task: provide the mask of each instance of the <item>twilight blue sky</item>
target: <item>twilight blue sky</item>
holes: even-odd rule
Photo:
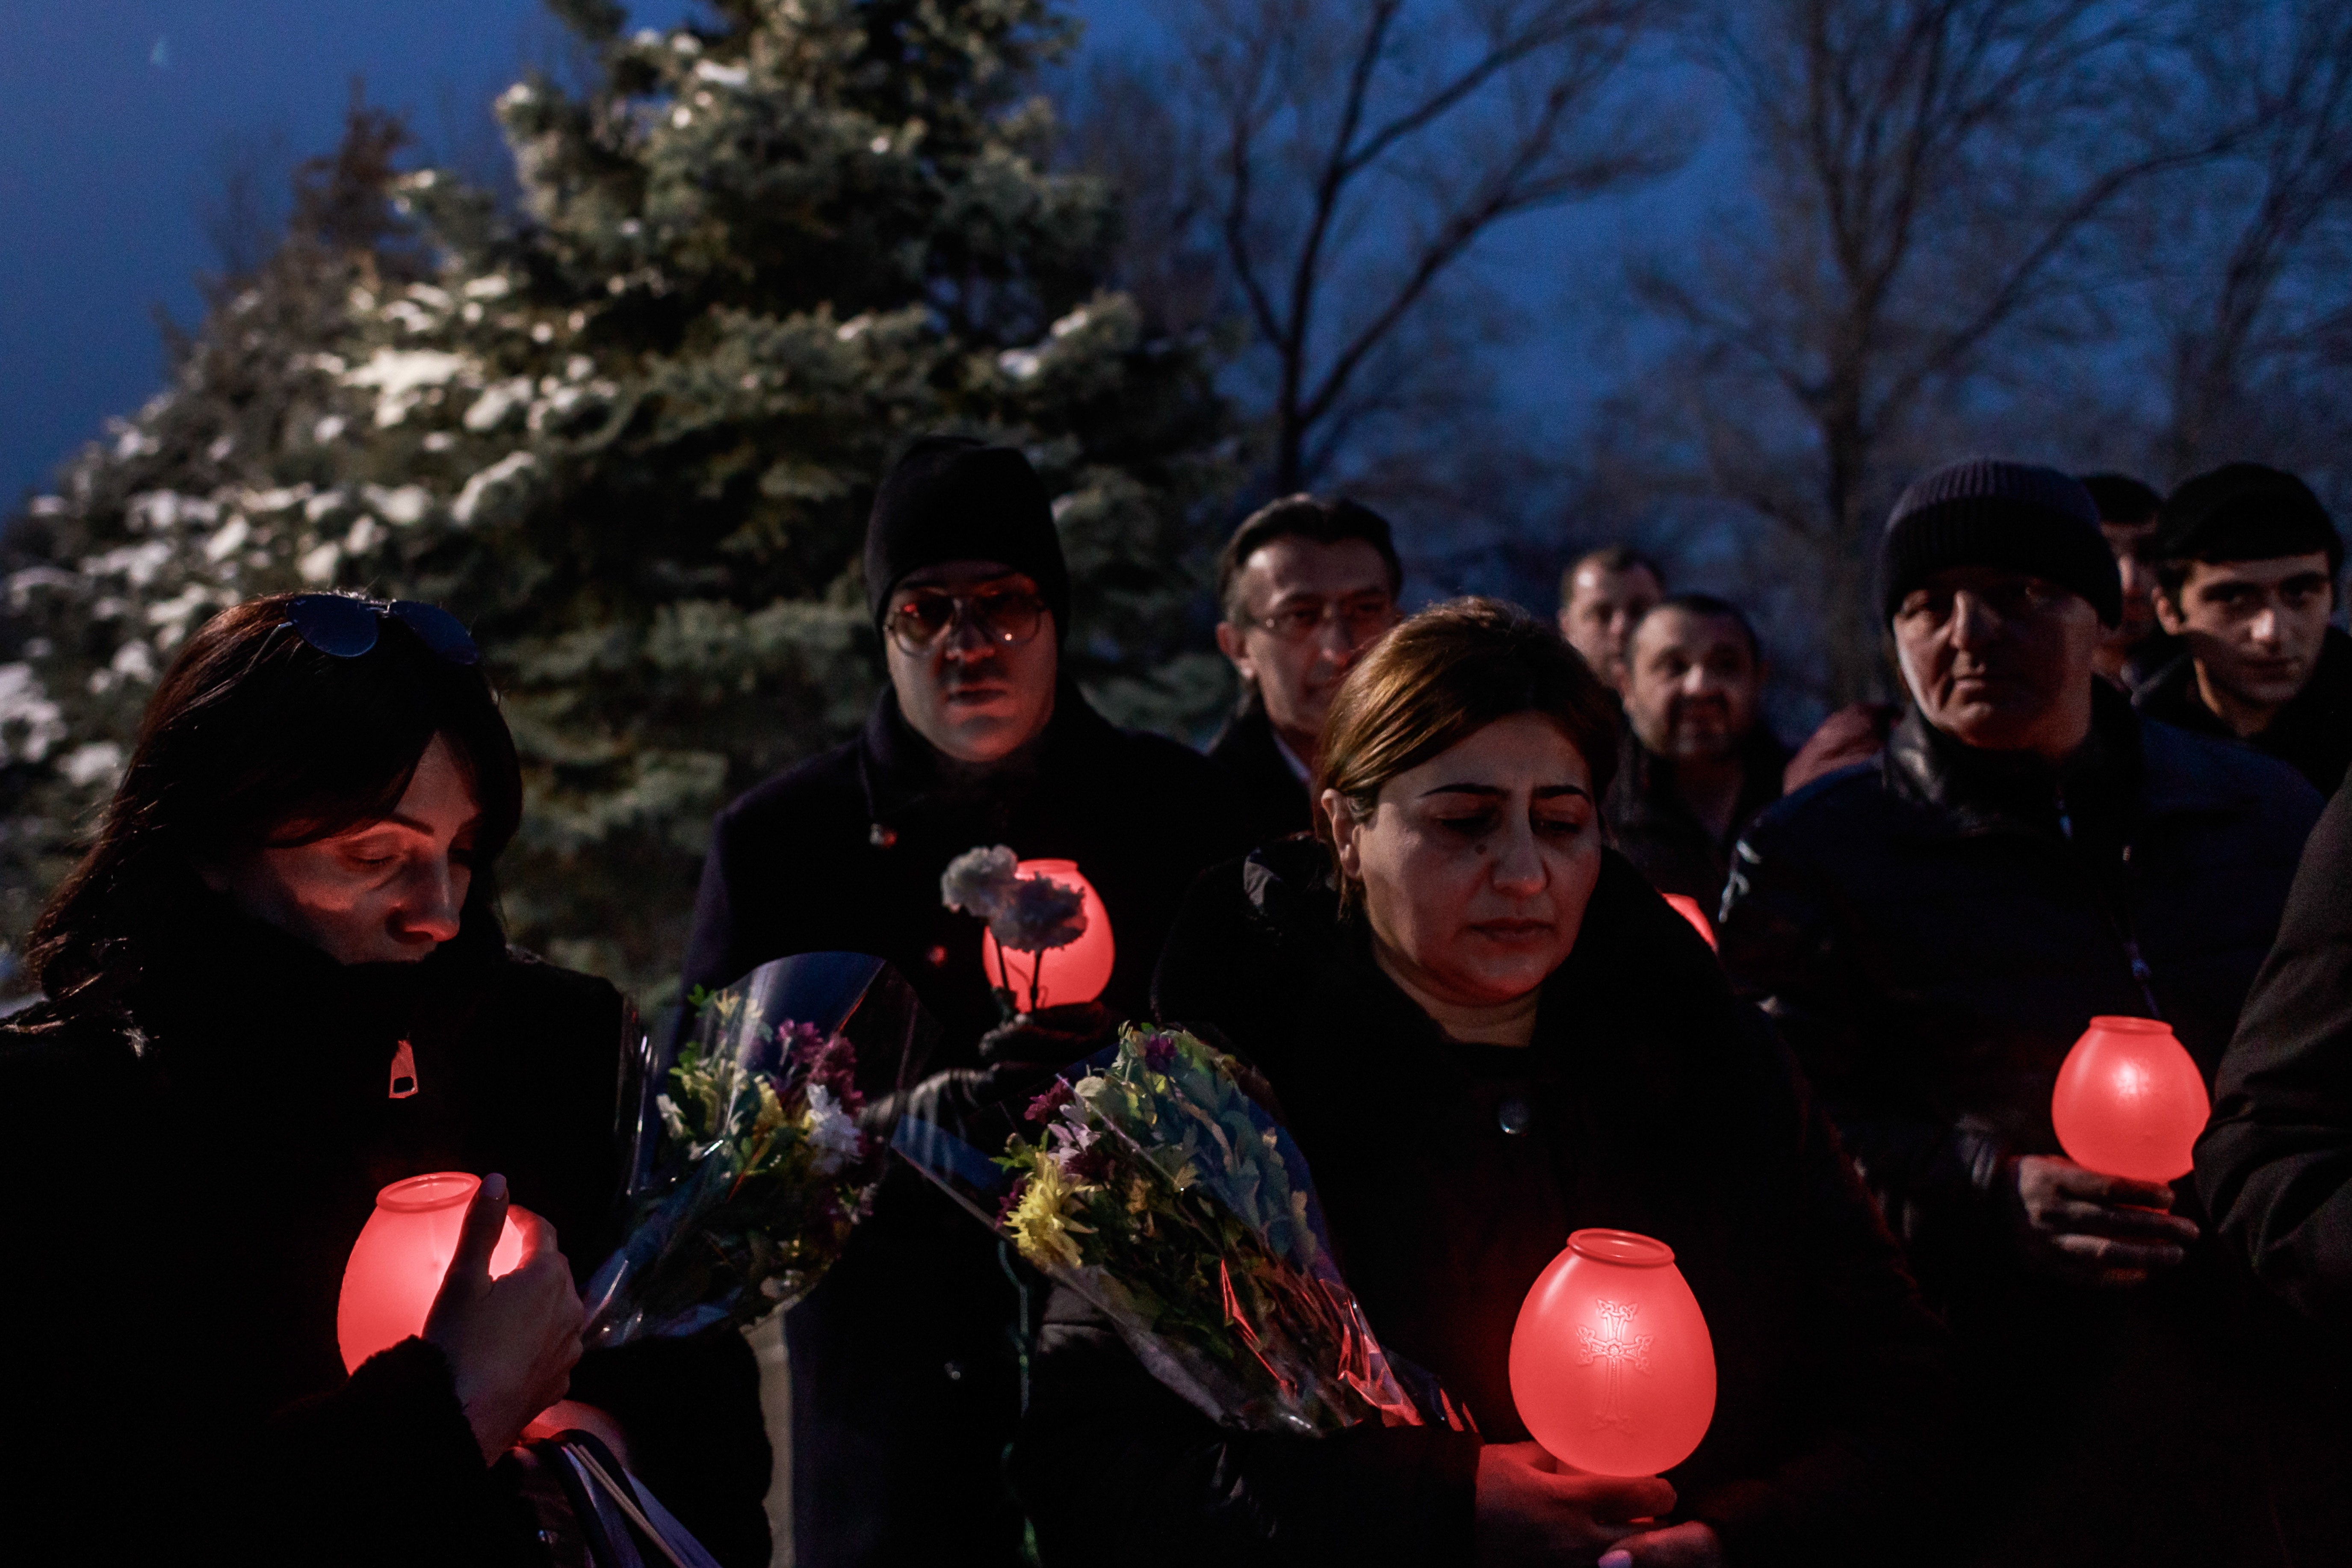
[[[404,111],[431,153],[461,161],[485,152],[488,101],[526,58],[545,58],[559,31],[536,0],[0,0],[0,514],[113,415],[131,411],[161,384],[161,351],[151,311],[158,305],[186,324],[201,313],[194,274],[216,263],[201,217],[237,147],[274,149],[273,195],[293,161],[331,148],[355,74],[364,78],[371,100]],[[1543,316],[1594,267],[1614,271],[1611,237],[1631,216],[1622,211],[1538,216],[1501,237],[1486,263],[1514,276],[1522,302]],[[1078,0],[1092,47],[1149,47],[1155,33],[1142,0]],[[1528,345],[1512,380],[1538,418],[1567,342],[1548,332]],[[690,0],[635,0],[640,21],[658,26],[688,10]]]

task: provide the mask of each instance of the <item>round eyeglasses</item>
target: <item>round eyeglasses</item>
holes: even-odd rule
[[[1004,646],[1023,645],[1036,637],[1047,606],[1034,595],[1017,588],[992,588],[971,594],[954,594],[940,590],[912,590],[898,596],[885,620],[885,627],[898,647],[910,654],[929,653],[968,624],[977,628],[987,644]]]

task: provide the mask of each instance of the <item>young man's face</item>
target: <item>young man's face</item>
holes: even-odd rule
[[[1562,636],[1605,683],[1621,691],[1625,686],[1627,643],[1633,627],[1664,595],[1658,578],[1644,566],[1619,572],[1593,563],[1577,570],[1559,617]]]
[[[2190,563],[2177,594],[2157,595],[2157,614],[2166,630],[2184,639],[2204,681],[2221,694],[2250,709],[2276,709],[2298,694],[2316,666],[2336,597],[2326,553],[2314,553],[2257,561]]]
[[[1218,645],[1244,679],[1255,682],[1271,724],[1307,762],[1338,686],[1359,655],[1399,619],[1386,561],[1371,543],[1355,538],[1325,542],[1296,535],[1273,539],[1245,558],[1235,585],[1242,610],[1240,624],[1221,623],[1217,629]]]

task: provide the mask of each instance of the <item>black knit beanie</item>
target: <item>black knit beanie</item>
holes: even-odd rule
[[[2256,561],[2325,552],[2333,575],[2342,565],[2345,545],[2326,508],[2302,480],[2288,473],[2252,463],[2234,463],[2185,480],[2164,500],[2151,548],[2158,561]]]
[[[884,479],[872,507],[864,549],[864,573],[870,612],[879,631],[894,588],[910,573],[942,563],[965,560],[998,562],[1032,578],[1054,616],[1057,640],[1066,636],[1070,616],[1068,574],[1046,489],[1022,452],[961,437],[930,436],[916,441]]]
[[[2092,604],[2103,624],[2114,627],[2121,617],[2121,584],[2117,568],[2100,529],[2097,507],[2081,482],[2053,468],[1979,457],[1949,464],[1918,479],[1902,493],[1893,508],[1880,547],[1883,616],[1890,622],[1905,596],[1934,573],[1956,566],[1990,566],[2028,573],[2070,590]]]

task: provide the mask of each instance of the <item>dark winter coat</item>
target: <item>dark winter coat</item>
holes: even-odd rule
[[[1980,1389],[1979,1457],[2011,1456],[2017,1468],[1983,1484],[2011,1507],[1984,1510],[1985,1561],[2103,1563],[2214,1563],[2263,1537],[2258,1468],[2237,1439],[2225,1279],[2209,1253],[2139,1289],[2100,1292],[2048,1280],[2022,1263],[2013,1238],[2014,1156],[2059,1153],[2049,1107],[2059,1064],[2093,1016],[2161,1016],[2210,1078],[2275,926],[2318,797],[2293,771],[2252,752],[2141,719],[2102,684],[2091,739],[2063,772],[1959,746],[1909,710],[1879,761],[1827,776],[1764,812],[1741,842],[1719,939],[1732,980],[1780,1024],[1936,1302],[1949,1313],[1969,1385]]]
[[[893,692],[884,691],[859,738],[764,783],[722,811],[714,825],[685,973],[687,984],[723,985],[769,959],[811,951],[861,951],[892,961],[944,1028],[932,1054],[909,1067],[919,1079],[978,1068],[980,1037],[1001,1018],[982,972],[980,921],[941,907],[939,879],[950,859],[975,847],[1005,843],[1025,858],[1071,858],[1101,895],[1117,941],[1114,974],[1103,999],[1118,1016],[1143,1016],[1151,969],[1184,889],[1203,867],[1247,847],[1236,789],[1220,768],[1172,741],[1114,729],[1066,682],[1034,752],[982,776],[960,775],[901,720]],[[804,1568],[914,1563],[1011,1564],[1020,1560],[1023,1521],[1003,1479],[1003,1456],[1019,1415],[1026,1284],[982,1227],[909,1170],[898,1167],[836,1267],[785,1322],[792,1372],[795,1561]]]
[[[1759,724],[1740,745],[1744,779],[1728,833],[1717,839],[1674,788],[1672,762],[1649,752],[1628,725],[1622,732],[1618,770],[1604,801],[1603,816],[1612,843],[1659,891],[1693,898],[1713,919],[1730,871],[1732,849],[1741,833],[1760,811],[1780,796],[1782,774],[1790,756],[1786,747]]]
[[[2217,1077],[2213,1117],[2197,1150],[2197,1184],[2224,1246],[2245,1258],[2254,1277],[2284,1307],[2263,1323],[2273,1380],[2299,1393],[2266,1438],[2265,1450],[2285,1483],[2283,1510],[2294,1537],[2321,1544],[2303,1560],[2324,1563],[2352,1541],[2352,1432],[2342,1414],[2352,1407],[2352,1351],[2347,1350],[2347,1329],[2352,1327],[2352,793],[2338,791],[2307,844],[2273,950],[2258,977]]]
[[[1316,1180],[1339,1265],[1386,1348],[1437,1375],[1491,1441],[1525,1440],[1507,1382],[1508,1340],[1525,1293],[1578,1226],[1622,1226],[1666,1240],[1708,1319],[1721,1381],[1713,1427],[1692,1459],[1671,1473],[1684,1516],[1713,1523],[1735,1564],[1905,1562],[1899,1521],[1920,1529],[1933,1517],[1931,1435],[1942,1398],[1941,1342],[1828,1125],[1764,1020],[1735,1000],[1707,950],[1620,857],[1609,856],[1573,953],[1546,984],[1535,1043],[1523,1050],[1454,1044],[1372,963],[1360,920],[1341,918],[1318,847],[1290,839],[1209,874],[1194,890],[1161,964],[1155,1001],[1164,1020],[1214,1026],[1264,1073]],[[1041,1346],[1034,1397],[1014,1462],[1047,1563],[1469,1563],[1479,1437],[1435,1427],[1360,1429],[1318,1440],[1221,1430],[1153,1380],[1077,1297],[1056,1292]]]
[[[2242,742],[2295,767],[2325,795],[2333,795],[2352,765],[2352,636],[2332,626],[2326,629],[2321,655],[2304,688],[2278,711],[2268,727]],[[2134,701],[2145,715],[2203,734],[2235,742],[2239,737],[2202,701],[2193,660],[2184,654],[2136,691]]]
[[[15,1452],[0,1473],[9,1539],[57,1542],[60,1560],[503,1563],[538,1561],[536,1536],[513,1493],[484,1466],[439,1351],[414,1339],[344,1374],[335,1338],[343,1264],[383,1185],[432,1170],[505,1173],[515,1201],[548,1220],[582,1280],[618,1241],[616,1100],[626,1007],[609,984],[509,952],[483,908],[470,909],[461,935],[421,963],[346,966],[192,889],[170,938],[127,994],[128,1019],[44,1002],[0,1025],[0,1240],[12,1262],[0,1300],[0,1396]],[[740,1335],[591,1355],[576,1371],[570,1396],[607,1408],[629,1430],[642,1479],[731,1568],[766,1563],[768,1457],[752,1357]],[[412,1044],[416,1093],[389,1098],[394,1051]]]
[[[1307,783],[1299,777],[1283,753],[1261,700],[1253,691],[1225,723],[1209,748],[1208,756],[1230,771],[1244,795],[1250,840],[1254,844],[1312,829],[1313,813]]]

